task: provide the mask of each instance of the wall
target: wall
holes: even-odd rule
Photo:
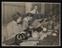
[[[45,3],[41,3],[41,14],[45,14]]]
[[[3,11],[3,23],[4,25],[11,21],[12,19],[12,15],[16,13],[18,10],[18,12],[22,12],[23,14],[24,10],[24,3],[14,4],[16,3],[12,4],[14,3],[3,3],[3,9],[2,7]]]
[[[25,3],[26,14],[28,11],[29,13],[32,7],[32,3],[28,2],[30,3]]]

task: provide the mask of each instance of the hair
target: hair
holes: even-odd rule
[[[19,18],[21,14],[18,12],[12,16],[13,20],[15,21]]]

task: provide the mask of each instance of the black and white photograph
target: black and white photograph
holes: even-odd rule
[[[2,40],[1,38],[2,41],[1,42],[2,46],[61,46],[60,42],[61,44],[61,3],[55,3],[41,2],[2,2],[2,34],[1,32],[2,35],[1,36]]]

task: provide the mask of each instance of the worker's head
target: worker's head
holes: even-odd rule
[[[18,24],[20,22],[22,17],[21,17],[19,13],[17,13],[13,16],[13,20],[17,22]]]
[[[37,10],[39,8],[37,6],[33,6],[35,7],[33,8]]]
[[[31,13],[27,13],[25,17],[29,16],[32,17],[32,14]]]

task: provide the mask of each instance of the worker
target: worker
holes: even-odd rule
[[[7,24],[7,29],[6,27],[7,33],[8,37],[7,35],[7,40],[11,38],[17,34],[17,33],[21,32],[21,24],[19,24],[21,21],[21,16],[19,14],[15,14],[17,15],[12,16],[13,20]]]

